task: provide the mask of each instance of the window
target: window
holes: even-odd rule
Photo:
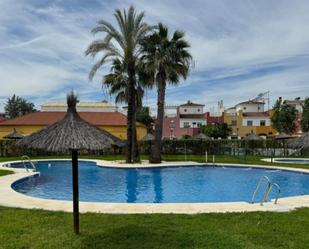
[[[237,126],[237,120],[232,120],[231,122],[231,126]]]
[[[187,109],[184,109],[184,112],[187,112]]]
[[[247,126],[253,126],[253,121],[252,120],[248,120],[247,122]]]
[[[198,121],[197,126],[199,129],[202,125],[202,123],[200,122],[199,123]]]
[[[244,107],[243,106],[243,110],[246,110],[248,108]]]
[[[260,126],[266,126],[266,120],[260,120]]]
[[[199,112],[200,112],[200,109],[196,110]]]
[[[183,125],[184,123],[184,128],[189,128],[190,127],[190,123],[188,122],[184,122]]]
[[[258,106],[258,110],[262,109],[260,108],[262,107]]]

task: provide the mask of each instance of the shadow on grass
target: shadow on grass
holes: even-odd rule
[[[82,237],[81,242],[82,248],[116,248],[120,249],[139,248],[148,248],[146,249],[155,248],[194,248],[194,242],[191,238],[189,234],[185,233],[181,233],[180,234],[178,230],[177,236],[168,234],[164,228],[161,232],[157,227],[153,230],[149,227],[141,226],[131,224],[133,225],[127,225],[103,231],[92,232],[91,234],[86,233],[82,233]]]

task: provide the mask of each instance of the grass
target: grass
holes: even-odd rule
[[[153,248],[172,249],[176,248],[239,249],[243,248],[250,249],[292,248],[301,249],[308,248],[309,242],[309,209],[301,209],[288,213],[257,212],[253,213],[211,214],[187,215],[121,215],[81,214],[81,233],[78,237],[72,233],[72,215],[67,213],[17,209],[0,207],[0,248],[15,248],[52,249],[56,248],[67,249],[82,248],[131,249]]]
[[[7,170],[2,170],[1,168],[0,172],[0,176],[5,176],[6,175],[13,174],[13,171]]]
[[[53,212],[37,210],[30,210],[0,207],[0,249],[6,249],[21,248],[25,249],[74,248],[83,249],[92,248],[123,249],[138,248],[172,249],[176,248],[191,249],[211,248],[222,249],[270,249],[275,248],[306,249],[309,244],[309,236],[305,236],[309,233],[309,208],[299,209],[295,211],[286,213],[263,212],[243,213],[215,214],[181,215],[168,214],[134,215],[81,214],[81,233],[78,237],[72,233],[72,214],[60,212]],[[268,164],[259,160],[262,158],[248,156],[245,161],[244,157],[217,156],[215,162],[231,163]],[[80,157],[84,158],[92,158],[110,160],[120,160],[125,158],[121,155],[115,156],[107,156]],[[184,161],[184,155],[165,155],[163,159],[169,161]],[[204,162],[204,156],[194,155],[188,155],[187,160]],[[309,165],[281,164],[275,164],[287,167],[308,167]],[[19,160],[19,157],[1,157],[0,161]],[[12,173],[6,170],[0,170],[0,176]],[[50,157],[33,157],[37,159]],[[148,158],[143,155],[143,159]]]

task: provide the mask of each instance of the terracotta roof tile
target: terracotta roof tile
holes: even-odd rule
[[[0,126],[11,125],[50,125],[62,119],[67,112],[34,112],[14,119],[4,121],[4,122],[0,123]],[[127,126],[127,117],[123,114],[119,112],[79,112],[80,117],[93,125],[100,126],[106,125],[117,126]],[[143,126],[143,125],[137,122],[137,126]]]

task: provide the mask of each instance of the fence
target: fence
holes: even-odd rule
[[[223,155],[231,155],[235,156],[246,155],[269,156],[288,156],[292,154],[298,152],[293,149],[289,147],[289,142],[282,140],[275,140],[271,139],[254,141],[238,140],[223,139],[221,140],[164,140],[162,144],[162,154],[187,154],[204,155],[206,151],[210,154]],[[150,140],[146,142],[142,142],[140,147],[142,154],[149,154],[151,144]]]
[[[295,155],[296,151],[290,148],[287,141],[279,140],[271,140],[273,139],[255,141],[235,140],[221,139],[223,140],[163,140],[162,145],[162,154],[187,154],[204,155],[206,151],[210,154],[223,155],[231,155],[235,156],[246,155],[269,156],[286,156]],[[69,153],[53,153],[37,150],[22,148],[15,146],[16,141],[10,140],[0,140],[0,156],[18,156],[26,154],[30,156],[57,155],[65,155]],[[112,148],[105,151],[80,151],[81,154],[87,155],[118,154],[125,154],[125,148],[122,149]],[[151,141],[146,141],[144,142],[139,142],[141,154],[150,154]]]

